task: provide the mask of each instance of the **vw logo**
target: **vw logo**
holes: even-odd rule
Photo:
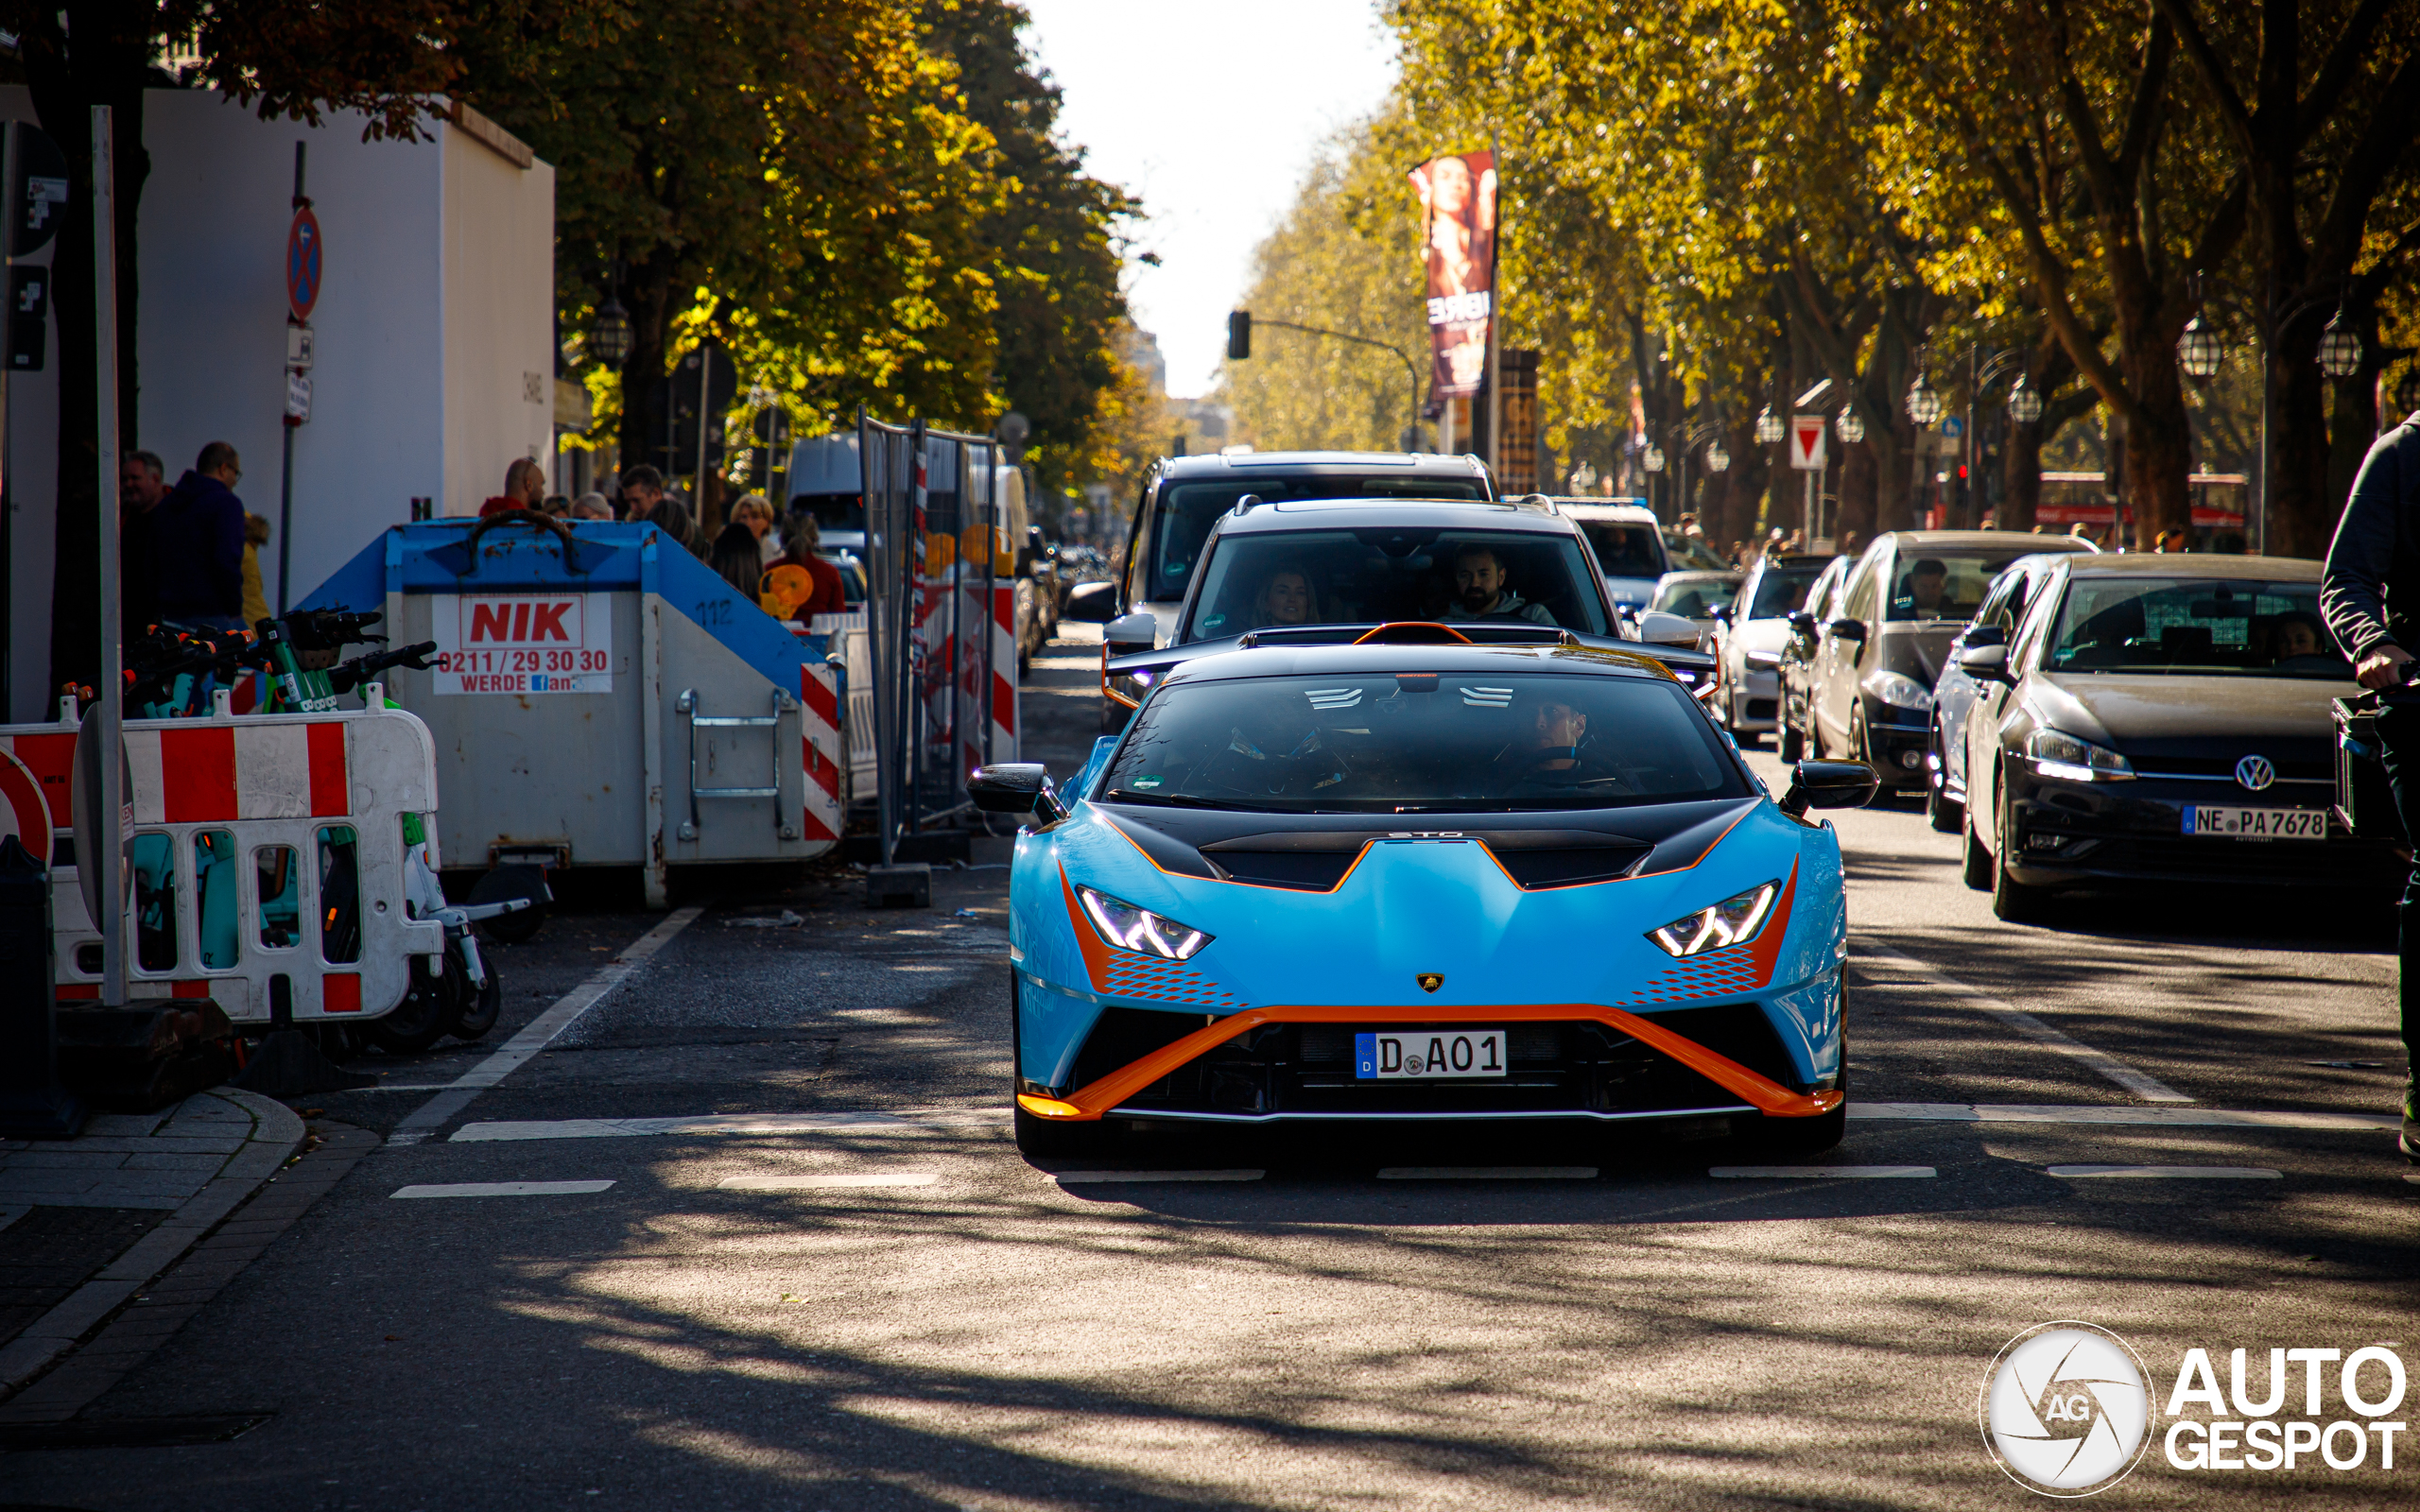
[[[2275,767],[2270,760],[2258,754],[2251,754],[2243,757],[2236,764],[2234,774],[2237,781],[2245,789],[2256,792],[2265,790],[2276,781]]]
[[[2154,1405],[2139,1358],[2121,1338],[2088,1323],[2060,1322],[2036,1326],[2004,1346],[1986,1376],[1979,1413],[1985,1444],[1996,1464],[2017,1483],[2040,1494],[2063,1498],[2093,1495],[2123,1479],[2138,1464],[2152,1435]]]

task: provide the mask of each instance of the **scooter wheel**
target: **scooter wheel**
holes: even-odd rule
[[[404,1001],[389,1013],[361,1026],[371,1043],[389,1054],[416,1054],[428,1050],[446,1031],[457,1000],[453,980],[460,971],[449,953],[445,977],[431,976],[420,956],[411,958],[410,985]]]
[[[448,1031],[458,1039],[466,1041],[477,1041],[493,1029],[500,1015],[502,997],[500,979],[493,963],[485,961],[486,976],[483,987],[473,990],[465,974],[456,978],[460,993],[461,1011]]]

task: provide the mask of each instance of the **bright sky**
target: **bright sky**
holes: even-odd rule
[[[1033,16],[1028,47],[1063,88],[1062,132],[1085,149],[1090,171],[1138,195],[1150,218],[1135,235],[1135,250],[1158,253],[1158,268],[1130,261],[1131,293],[1137,323],[1156,335],[1166,358],[1169,392],[1191,397],[1206,390],[1223,351],[1226,316],[1245,287],[1253,249],[1281,216],[1319,146],[1333,130],[1378,106],[1394,79],[1394,51],[1370,0],[1229,0],[1218,6],[1163,0],[1023,0]]]

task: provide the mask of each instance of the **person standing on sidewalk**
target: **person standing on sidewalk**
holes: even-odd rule
[[[168,493],[163,461],[147,450],[125,453],[120,471],[122,610],[123,633],[129,640],[139,636],[158,619],[158,558],[151,540],[156,521],[153,513]]]
[[[233,490],[242,476],[238,454],[231,444],[215,440],[202,448],[196,464],[152,512],[151,546],[161,622],[177,627],[219,630],[242,629],[246,511]]]
[[[2356,663],[2356,677],[2364,688],[2378,691],[2400,687],[2416,657],[2409,647],[2420,644],[2420,414],[2414,414],[2378,438],[2364,459],[2327,557],[2321,593],[2321,608],[2332,634]],[[2420,702],[2383,704],[2377,723],[2396,811],[2416,856],[2398,909],[2398,1002],[2401,1035],[2408,1057],[2399,1147],[2406,1159],[2420,1164]]]
[[[504,493],[485,500],[477,513],[482,518],[515,509],[538,509],[544,498],[545,479],[542,465],[527,457],[519,457],[510,464],[506,476]]]

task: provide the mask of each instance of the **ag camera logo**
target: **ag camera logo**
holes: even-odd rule
[[[2003,1346],[1986,1375],[1979,1410],[1983,1439],[1996,1463],[2014,1481],[2040,1494],[2064,1498],[2094,1495],[2124,1479],[2140,1461],[2151,1443],[2153,1408],[2145,1369],[2133,1349],[2112,1332],[2088,1323],[2062,1321],[2037,1325]]]

